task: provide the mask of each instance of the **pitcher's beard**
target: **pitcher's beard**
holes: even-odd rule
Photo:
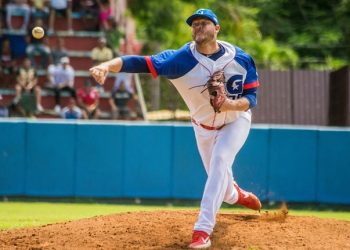
[[[199,35],[193,34],[192,37],[194,41],[195,41],[197,45],[203,45],[207,43],[208,43],[214,39],[214,35],[205,34],[201,34]]]

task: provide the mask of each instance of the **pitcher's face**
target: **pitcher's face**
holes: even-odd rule
[[[195,42],[200,45],[216,40],[216,38],[220,28],[220,26],[215,24],[209,20],[204,18],[198,18],[193,21],[191,26],[192,28],[192,37]]]

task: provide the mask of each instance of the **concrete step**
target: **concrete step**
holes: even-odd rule
[[[48,35],[46,40],[50,48],[55,48],[58,40],[57,37],[62,37],[65,43],[65,47],[69,54],[73,53],[80,57],[86,57],[90,56],[92,49],[97,46],[98,40],[103,34],[99,32],[75,32],[71,34],[64,32],[57,32],[52,35]],[[8,37],[10,41],[11,48],[17,58],[22,58],[26,56],[26,43],[25,39],[26,31],[2,30],[4,35]]]
[[[93,62],[91,58],[89,57],[81,57],[71,56],[70,59],[70,63],[75,70],[87,70],[93,66]]]
[[[73,23],[73,30],[92,31],[98,31],[99,29],[99,25],[98,18],[89,18],[83,19],[78,16],[73,15],[73,19],[72,17]],[[57,16],[55,19],[55,22],[54,27],[56,31],[65,30],[67,30],[67,19],[64,17]]]
[[[77,89],[84,87],[84,83],[88,80],[90,80],[97,85],[97,84],[92,77],[91,77],[87,74],[79,74],[79,72],[77,72],[74,82],[74,87]],[[108,77],[105,83],[102,87],[104,90],[105,91],[112,91],[113,89],[115,78],[116,77]],[[38,82],[39,86],[43,87],[47,83],[47,79],[46,74],[43,74],[38,76]]]
[[[95,47],[97,46],[97,41],[101,34],[99,33],[94,33],[84,32],[80,33],[74,32],[73,34],[65,33],[58,34],[56,33],[48,37],[48,43],[51,48],[52,48],[56,47],[57,41],[57,36],[63,37],[65,46],[67,50],[84,51],[90,51]]]
[[[90,53],[86,53],[86,56],[79,56],[81,55],[76,56],[72,56],[71,53],[68,53],[68,57],[70,58],[70,63],[74,70],[84,71],[88,71],[93,65],[93,62],[89,54]],[[39,64],[40,66],[41,57],[36,55],[35,60],[38,66]],[[23,59],[19,60],[17,60],[17,65],[21,65],[23,63]]]
[[[98,18],[90,18],[82,19],[79,14],[75,13],[73,13],[72,18],[72,25],[73,25],[72,29],[75,31],[98,31],[99,27]],[[55,31],[64,31],[68,29],[67,24],[67,19],[64,17],[60,16],[56,16],[55,19],[54,27]],[[20,29],[22,26],[24,20],[23,16],[12,16],[11,22],[13,29]],[[46,25],[48,28],[48,23]]]

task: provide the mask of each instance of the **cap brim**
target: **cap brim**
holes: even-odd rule
[[[186,23],[190,26],[191,26],[194,19],[199,18],[204,18],[209,20],[213,22],[214,24],[215,25],[216,25],[215,21],[207,16],[202,14],[193,14],[193,15],[189,17],[186,21]]]

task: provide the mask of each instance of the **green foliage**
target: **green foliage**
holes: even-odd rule
[[[298,66],[302,68],[316,68],[320,67],[325,68],[334,69],[340,65],[349,63],[350,59],[350,29],[348,24],[350,20],[350,0],[335,0],[331,1],[327,0],[310,1],[302,0],[276,0],[272,1],[264,0],[249,1],[253,5],[258,7],[260,11],[258,15],[259,19],[260,27],[263,36],[271,36],[279,44],[283,44],[295,50],[299,56],[300,60]],[[340,62],[334,64],[334,60]],[[329,58],[335,58],[331,61]]]
[[[296,53],[291,49],[284,46],[277,46],[276,42],[272,38],[268,38],[260,41],[251,41],[248,43],[251,50],[251,55],[255,58],[259,58],[256,61],[258,68],[262,68],[276,70],[281,70],[295,67],[298,61],[298,57]]]
[[[184,25],[184,15],[191,13],[183,9],[182,8],[181,0],[163,1],[154,1],[130,0],[129,5],[131,12],[137,20],[138,34],[141,39],[145,41],[145,52],[152,53],[158,52],[158,51],[170,48],[177,48],[182,45],[185,41],[189,41],[191,37],[189,32],[189,28]]]
[[[107,41],[108,47],[109,45],[116,55],[119,50],[120,39],[123,37],[124,37],[124,32],[118,29],[112,29],[114,30],[107,31],[105,34]]]
[[[221,28],[220,39],[230,42],[237,45],[245,50],[252,55],[256,63],[259,68],[274,69],[285,69],[295,67],[298,60],[298,56],[292,49],[285,46],[278,45],[273,38],[269,37],[263,38],[256,20],[258,9],[241,5],[238,4],[238,1],[229,1],[225,2],[218,2],[217,7],[217,13],[220,13],[220,22]]]

